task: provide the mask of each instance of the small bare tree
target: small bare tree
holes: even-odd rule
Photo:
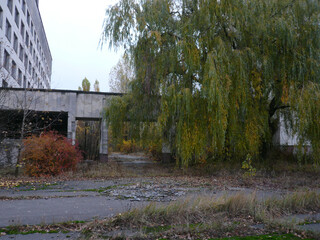
[[[128,55],[124,54],[117,64],[112,68],[109,74],[109,84],[111,91],[116,92],[122,93],[126,93],[128,92],[130,87],[130,82],[134,79],[135,73],[134,75],[134,70],[132,66]]]

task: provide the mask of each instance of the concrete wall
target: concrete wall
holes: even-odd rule
[[[20,141],[15,139],[4,139],[4,140],[0,142],[0,167],[7,166],[15,165],[17,161],[18,154],[18,150],[20,143]]]
[[[107,161],[108,157],[108,131],[106,123],[104,119],[104,112],[103,110],[107,103],[112,97],[122,95],[115,93],[91,92],[59,90],[30,89],[26,90],[19,88],[12,89],[0,88],[0,94],[5,96],[1,99],[5,101],[0,102],[0,109],[6,109],[15,110],[24,109],[33,110],[39,112],[63,112],[68,114],[68,130],[67,134],[69,139],[72,139],[73,143],[75,143],[76,133],[76,120],[94,120],[101,121],[100,159],[103,161]],[[5,147],[0,145],[2,150]],[[4,151],[2,156],[5,156]]]
[[[0,91],[4,91],[6,100],[2,105],[2,109],[22,109],[26,107],[31,110],[39,111],[60,112],[68,112],[73,118],[101,119],[103,114],[103,109],[105,105],[112,97],[120,95],[116,93],[91,92],[60,90],[29,89],[25,91],[24,89],[0,89]]]

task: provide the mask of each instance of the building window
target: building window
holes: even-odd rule
[[[30,42],[30,48],[29,48],[31,56],[33,53],[33,45],[31,41]]]
[[[12,60],[11,71],[11,75],[15,80],[16,78],[16,74],[17,66],[15,62],[13,61]]]
[[[13,4],[13,0],[8,0],[7,3],[8,8],[12,14]]]
[[[32,66],[30,60],[29,63],[29,73],[31,77],[32,71]]]
[[[2,30],[3,26],[3,10],[0,6],[0,27]]]
[[[5,49],[4,54],[4,66],[7,71],[9,71],[9,67],[10,55],[9,54]]]
[[[18,80],[17,78],[19,86],[21,86],[22,80],[22,73],[20,69],[18,69]]]
[[[37,35],[35,30],[34,33],[34,41],[36,44]]]
[[[14,34],[14,38],[13,47],[15,52],[18,53],[18,39],[15,33]]]
[[[24,40],[25,26],[23,22],[22,21],[21,19],[21,25],[20,32],[23,40]]]
[[[27,1],[23,0],[22,5],[22,10],[25,15],[26,9],[26,2]]]
[[[12,28],[8,20],[6,20],[6,35],[7,39],[11,42],[11,34]]]
[[[22,45],[20,43],[19,57],[22,62],[23,62],[23,58],[24,50]]]
[[[27,11],[27,22],[28,26],[30,26],[30,22],[31,20],[29,11]]]
[[[26,36],[25,43],[28,48],[29,46],[29,36],[27,32],[26,31]]]
[[[31,23],[31,35],[35,34],[34,33],[34,26],[32,22]]]
[[[25,71],[27,71],[28,67],[28,58],[27,54],[25,54],[24,61]]]
[[[18,28],[19,28],[19,24],[20,16],[19,12],[17,8],[15,8],[15,22]]]
[[[24,76],[23,79],[23,88],[26,88],[26,76]]]
[[[7,88],[8,87],[8,83],[4,80],[2,80],[2,86],[3,88]]]

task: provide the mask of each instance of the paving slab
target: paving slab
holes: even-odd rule
[[[69,233],[52,233],[44,234],[38,233],[23,235],[19,234],[15,235],[10,235],[0,236],[0,239],[3,240],[55,240],[53,239],[60,240],[70,240],[77,239],[80,237],[80,233],[75,232],[71,232]]]
[[[4,227],[12,225],[27,225],[48,224],[79,220],[77,221],[86,221],[95,218],[99,218],[110,217],[116,214],[127,211],[134,207],[138,207],[148,204],[145,202],[134,202],[127,200],[115,200],[109,199],[103,196],[91,196],[87,197],[43,199],[21,200],[0,201],[0,227]]]

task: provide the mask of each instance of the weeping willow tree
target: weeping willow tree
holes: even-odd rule
[[[301,146],[308,142],[312,145],[315,163],[320,157],[320,95],[319,88],[320,6],[318,0],[152,0],[121,0],[106,11],[103,40],[114,48],[123,47],[132,60],[136,78],[131,83],[131,90],[125,99],[115,99],[109,108],[108,119],[114,133],[121,129],[120,124],[129,118],[133,126],[138,126],[140,122],[156,121],[165,142],[169,142],[178,162],[185,166],[203,159],[228,158],[236,159],[259,158],[272,147],[272,137],[277,130],[280,112],[287,122],[286,126],[297,135]]]

